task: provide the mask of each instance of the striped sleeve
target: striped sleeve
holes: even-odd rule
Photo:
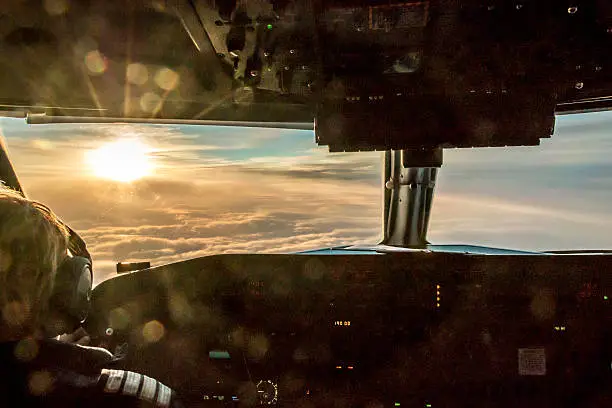
[[[101,380],[105,379],[104,392],[109,393],[123,395],[129,397],[134,397],[152,404],[158,408],[170,408],[172,397],[172,391],[169,387],[150,377],[129,371],[119,370],[111,370],[103,369]]]

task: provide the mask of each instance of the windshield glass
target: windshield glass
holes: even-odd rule
[[[381,235],[381,153],[328,155],[327,149],[316,147],[312,132],[219,127],[107,125],[51,125],[29,126],[18,120],[4,119],[1,123],[11,159],[27,195],[48,205],[85,239],[93,258],[97,283],[113,275],[118,261],[150,261],[152,266],[211,254],[237,252],[289,252],[347,244],[378,243]]]
[[[612,112],[557,116],[554,135],[549,139],[542,139],[539,147],[491,148],[444,150],[444,164],[439,174],[428,237],[432,243],[463,243],[529,250],[606,249],[612,248],[610,203],[612,199],[612,140],[609,135],[612,124]]]
[[[84,238],[94,259],[97,283],[114,275],[117,261],[150,261],[152,266],[217,253],[253,252],[282,253],[342,245],[377,244],[382,238],[382,214],[381,152],[328,154],[327,149],[316,147],[311,131],[218,127],[130,125],[25,125],[22,120],[3,119],[0,123],[14,165],[27,195],[47,204]],[[428,237],[430,243],[475,244],[529,250],[612,248],[612,237],[608,232],[612,222],[609,210],[612,189],[611,166],[612,143],[605,130],[612,125],[611,112],[558,117],[555,135],[537,147],[446,150],[436,189]]]

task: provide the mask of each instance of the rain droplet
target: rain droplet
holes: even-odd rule
[[[570,7],[569,7],[567,11],[568,11],[569,14],[574,14],[578,11],[578,7],[574,6]]]

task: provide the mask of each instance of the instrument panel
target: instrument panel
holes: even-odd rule
[[[195,405],[282,406],[472,407],[477,406],[560,406],[570,401],[583,403],[605,398],[606,381],[610,381],[612,354],[609,329],[612,280],[608,272],[611,256],[531,255],[492,256],[423,252],[406,254],[321,256],[313,255],[225,255],[206,257],[119,276],[95,287],[88,328],[99,344],[115,350],[128,350],[121,366],[153,376],[175,388],[186,401]]]

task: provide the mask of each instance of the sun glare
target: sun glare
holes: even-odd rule
[[[136,139],[124,139],[107,143],[94,150],[88,152],[86,158],[89,165],[93,173],[97,177],[122,182],[129,182],[137,180],[151,174],[153,167],[149,154],[151,150],[148,146]]]

